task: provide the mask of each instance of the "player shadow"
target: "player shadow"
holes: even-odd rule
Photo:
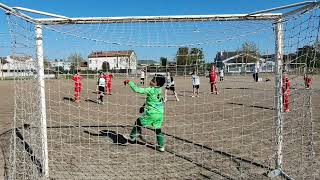
[[[74,99],[69,97],[63,97],[63,100],[67,100],[73,102],[74,102]]]
[[[237,88],[225,87],[227,88],[222,88],[225,89],[238,89],[242,90],[255,89],[253,88],[241,87]]]
[[[86,102],[91,102],[97,104],[99,102],[97,100],[93,100],[88,98],[89,99],[85,99]]]
[[[135,142],[130,142],[125,136],[112,130],[102,130],[98,133],[96,133],[90,132],[86,130],[83,132],[92,136],[102,136],[109,137],[112,141],[112,143],[118,145],[125,146],[129,144],[134,144],[143,145],[154,150],[155,149],[155,145],[152,144],[145,141],[139,140],[133,141]]]
[[[104,136],[109,137],[112,141],[113,144],[122,145],[127,145],[128,141],[122,134],[115,132],[117,131],[107,130],[102,130],[98,132],[100,133],[96,133],[90,132],[86,130],[84,131],[83,132],[92,136]]]
[[[271,110],[275,110],[275,108],[266,107],[254,105],[246,105],[242,103],[227,102],[227,104],[237,105],[241,106],[252,107],[262,109]]]
[[[193,91],[189,90],[181,90],[183,91],[179,91],[180,94],[178,95],[184,95],[182,93],[193,93]],[[178,93],[178,91],[176,92]],[[174,95],[174,94],[173,93],[173,95]]]

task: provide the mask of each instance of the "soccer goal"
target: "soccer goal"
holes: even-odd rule
[[[6,176],[10,179],[230,179],[266,179],[277,176],[287,179],[315,179],[320,173],[319,119],[313,117],[312,98],[317,87],[305,88],[304,75],[312,76],[313,82],[319,81],[319,75],[314,73],[319,66],[320,54],[318,47],[320,14],[318,2],[304,2],[247,14],[115,17],[94,17],[72,18],[50,13],[18,7],[10,7],[0,3],[0,7],[6,11],[11,39],[11,54],[7,57],[14,74],[15,108],[12,129],[6,133],[8,149],[4,152],[7,164]],[[142,128],[141,135],[134,141],[128,141],[130,133],[139,117],[152,117],[146,108],[160,108],[149,104],[142,108],[149,94],[136,94],[122,82],[132,80],[143,93],[153,77],[162,75],[168,81],[161,89],[166,101],[161,104],[164,108],[164,119],[160,129],[166,144],[158,148],[159,127],[154,130],[154,123]]]

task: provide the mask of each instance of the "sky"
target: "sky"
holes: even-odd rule
[[[0,2],[9,6],[14,7],[18,6],[57,14],[69,17],[101,17],[124,16],[146,16],[169,15],[196,15],[219,14],[231,14],[248,13],[303,1],[299,0],[212,0],[148,0],[120,0],[116,1],[100,0],[92,0],[88,1],[80,0],[69,0],[65,1],[49,0],[0,0]],[[153,59],[157,60],[160,56],[171,58],[175,55],[177,48],[152,48],[116,46],[95,44],[95,46],[91,43],[70,43],[85,56],[91,51],[100,50],[121,50],[121,48],[132,48],[137,51],[138,59]],[[45,50],[46,55],[51,59],[67,58],[68,54],[73,53],[75,48],[66,48],[61,52],[62,40],[67,42],[68,38],[62,38],[52,34],[51,39],[56,39],[56,41],[51,41]],[[0,56],[5,56],[10,54],[10,41],[8,37],[8,24],[4,12],[0,10]],[[209,48],[203,47],[210,52],[206,52],[207,59],[213,59],[215,53],[221,49],[230,48],[236,48],[236,43],[225,45],[213,45]],[[138,32],[142,37],[136,39],[133,43],[138,41],[147,43],[148,40],[156,40],[163,41],[161,34],[157,37],[150,37],[146,38],[145,31]],[[95,31],[99,29],[100,36],[109,29],[108,34],[112,33],[109,26],[100,26],[93,29]],[[225,36],[218,35],[215,38],[209,37],[212,44]],[[87,34],[80,35],[86,37],[91,36],[95,39],[89,30],[81,30]],[[266,51],[266,44],[262,41],[260,47]],[[72,27],[71,31],[77,31],[79,27]],[[131,33],[128,30],[129,26],[126,27],[125,33]],[[165,38],[176,38],[169,35]],[[122,27],[112,27],[116,30]],[[194,40],[198,35],[192,35]],[[123,38],[131,38],[124,35]],[[181,37],[186,34],[180,33]],[[68,29],[61,29],[68,32]],[[109,40],[114,40],[112,36]],[[177,41],[182,40],[177,37]],[[140,25],[138,28],[145,27]],[[103,40],[108,37],[102,37]],[[124,43],[125,39],[120,41]],[[244,29],[242,33],[246,33]],[[86,47],[90,44],[90,48]],[[224,29],[224,26],[219,27]],[[105,28],[102,31],[101,27]],[[273,43],[271,39],[270,43]]]

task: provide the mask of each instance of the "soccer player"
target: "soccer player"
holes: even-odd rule
[[[110,73],[107,74],[103,77],[105,77],[106,85],[106,94],[111,95],[112,85],[112,81],[113,75]]]
[[[209,76],[211,88],[211,94],[216,93],[214,94],[219,94],[217,88],[216,84],[217,82],[217,73],[216,68],[213,64],[212,67],[210,71]],[[213,90],[214,88],[214,92]]]
[[[193,90],[193,94],[192,97],[195,97],[195,89],[197,94],[196,97],[199,97],[199,93],[200,79],[198,75],[197,76],[197,71],[195,70],[193,70],[192,79]]]
[[[165,78],[160,75],[156,75],[150,82],[150,87],[145,88],[139,87],[132,81],[128,80],[124,81],[125,86],[128,84],[134,92],[141,94],[147,95],[146,101],[144,107],[144,111],[142,115],[137,119],[133,128],[131,131],[129,140],[131,143],[136,141],[136,137],[141,137],[142,131],[142,127],[148,127],[153,128],[156,134],[157,144],[156,148],[161,152],[165,152],[165,139],[164,135],[161,131],[162,126],[164,118],[164,105],[161,87],[165,84]]]
[[[101,72],[97,81],[98,91],[98,96],[99,96],[97,100],[97,103],[100,104],[104,104],[103,99],[105,91],[106,83],[106,81],[103,74]]]
[[[259,65],[257,64],[255,64],[253,68],[253,78],[255,82],[258,82],[259,78]]]
[[[80,96],[82,88],[82,84],[81,79],[82,79],[80,75],[79,76],[79,72],[77,72],[72,78],[72,79],[74,82],[74,102],[78,102],[76,103],[80,102]]]
[[[142,68],[140,71],[140,84],[143,85],[144,85],[145,77],[145,70]]]
[[[291,83],[289,79],[287,74],[285,72],[283,75],[282,85],[282,89],[283,101],[284,112],[287,112],[291,111],[289,109],[289,97],[291,92],[290,91]]]
[[[164,102],[168,101],[167,100],[167,91],[170,90],[173,92],[176,99],[176,101],[180,101],[179,100],[178,96],[175,90],[175,84],[173,78],[170,74],[170,72],[167,72],[166,81],[165,93],[165,97]]]
[[[225,80],[224,79],[224,71],[222,67],[219,72],[220,80],[221,81]]]
[[[312,82],[312,78],[309,76],[305,74],[304,77],[305,87],[306,89],[310,89],[311,87]]]

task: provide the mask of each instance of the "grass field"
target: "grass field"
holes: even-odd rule
[[[113,85],[113,94],[105,97],[105,105],[96,104],[95,80],[89,79],[83,81],[82,101],[78,104],[70,100],[73,96],[73,83],[69,80],[46,80],[47,129],[48,133],[49,165],[51,179],[240,179],[269,179],[264,175],[275,167],[276,139],[275,111],[274,106],[274,79],[270,77],[271,81],[254,83],[252,77],[248,76],[226,76],[224,81],[218,83],[219,95],[210,94],[208,79],[201,78],[200,98],[192,98],[191,77],[176,77],[175,82],[180,101],[174,101],[174,97],[170,94],[169,100],[165,105],[165,121],[162,129],[166,136],[166,152],[160,153],[154,149],[155,133],[151,130],[144,130],[147,143],[141,141],[137,144],[124,145],[125,139],[135,121],[139,116],[139,108],[145,100],[144,96],[135,94],[127,87],[123,85],[123,78],[115,78]],[[283,168],[286,173],[297,179],[319,177],[320,161],[319,150],[320,114],[319,110],[320,98],[320,76],[315,76],[313,82],[313,89],[308,91],[303,89],[302,77],[296,77],[292,79],[291,112],[284,115]],[[31,127],[21,128],[18,132],[23,136],[23,143],[17,135],[16,142],[17,153],[14,155],[18,164],[16,168],[16,178],[34,179],[33,176],[17,173],[24,171],[35,174],[41,171],[41,167],[34,168],[36,163],[41,161],[41,140],[39,136],[39,123],[37,119],[37,95],[34,91],[35,85],[33,81],[19,81],[15,84],[11,81],[0,81],[0,95],[3,102],[0,106],[1,139],[3,174],[7,173],[13,154],[8,151],[9,147],[11,134],[5,132],[11,129],[14,103],[13,98],[15,88],[17,93],[16,100],[18,109],[16,126],[21,127],[27,123]],[[312,91],[312,121],[310,121],[311,114],[308,114],[308,95]],[[262,75],[264,79],[268,75]],[[26,142],[30,147],[26,148]],[[36,158],[30,158],[31,154]]]

